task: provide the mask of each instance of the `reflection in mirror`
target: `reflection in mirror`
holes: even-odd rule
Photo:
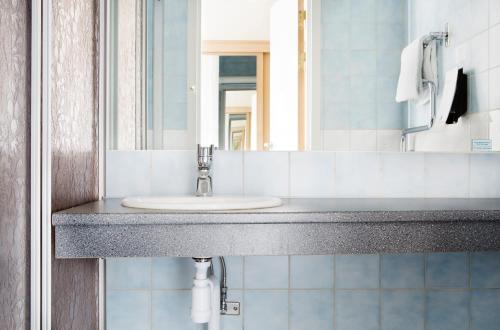
[[[257,128],[257,56],[228,56],[206,55],[202,65],[202,72],[214,73],[213,77],[202,75],[202,89],[201,118],[202,124],[200,128],[202,144],[206,145],[213,144],[222,150],[256,150]],[[231,142],[233,136],[243,141],[237,149]],[[209,122],[215,125],[204,125]],[[250,137],[254,136],[253,143]],[[240,127],[244,122],[244,126]]]
[[[196,142],[196,39],[197,33],[196,10],[198,0],[110,0],[110,21],[109,80],[110,88],[107,118],[108,149],[194,149]]]
[[[197,143],[205,145],[213,144],[224,150],[318,150],[341,151],[400,151],[402,131],[408,127],[417,127],[429,122],[429,107],[415,101],[396,103],[395,98],[401,63],[402,50],[411,40],[431,32],[439,32],[446,22],[429,22],[424,18],[426,0],[405,1],[257,0],[110,0],[109,103],[107,118],[109,149],[194,149]],[[413,134],[408,138],[409,150],[426,151],[470,151],[471,139],[489,139],[491,134],[486,116],[478,111],[477,91],[472,90],[470,108],[457,124],[440,127],[436,125],[429,131]],[[450,48],[439,46],[436,51],[438,78],[436,101],[441,99],[445,72],[455,65],[453,57],[455,46],[452,32]],[[473,82],[479,72],[466,70]],[[476,135],[475,126],[481,127]]]
[[[228,150],[256,150],[256,139],[253,138],[252,131],[256,131],[255,123],[256,111],[256,91],[255,90],[232,90],[220,91],[226,95],[221,95],[221,104],[224,104],[224,142],[219,142],[219,147]]]
[[[142,29],[142,14],[141,1],[131,0],[111,0],[110,5],[110,44],[111,48],[109,53],[110,63],[109,67],[111,92],[108,96],[110,105],[107,118],[108,128],[108,148],[113,149],[130,150],[143,148],[144,137],[145,132],[142,128],[145,117],[141,112],[142,107],[140,103],[142,90],[141,75],[137,76],[136,72],[141,66],[143,59],[140,52],[142,39],[141,33],[136,33],[137,28]]]
[[[110,0],[110,105],[108,111],[108,148],[116,149],[193,149],[197,142],[206,145],[213,144],[224,150],[296,150],[305,148],[307,126],[306,105],[306,66],[305,62],[306,34],[305,16],[300,14],[305,8],[305,0],[160,0]]]
[[[305,80],[305,38],[306,30],[299,14],[305,5],[303,0],[263,0],[259,1],[241,0],[230,1],[220,0],[201,0],[201,67],[200,140],[203,145],[213,144],[224,150],[291,150],[304,149],[306,125]]]

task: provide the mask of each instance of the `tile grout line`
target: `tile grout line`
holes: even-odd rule
[[[287,295],[288,303],[287,314],[288,326],[288,330],[292,329],[291,328],[291,256],[287,256],[288,260],[288,286]]]
[[[149,283],[150,306],[149,310],[150,326],[151,330],[153,330],[153,264],[153,258],[149,258],[150,284]]]
[[[472,161],[471,156],[469,153],[467,157],[468,165],[468,173],[467,177],[468,185],[467,197],[470,198],[471,198],[471,188],[472,188],[471,184],[472,182],[471,178],[472,170]]]
[[[246,195],[245,184],[245,153],[243,152],[241,152],[241,167],[242,165],[241,175],[242,193],[244,195]]]
[[[246,257],[242,255],[242,299],[240,309],[242,330],[243,329],[245,328],[245,316],[243,311],[242,313],[242,309],[246,311],[246,305],[245,307],[246,301],[246,294],[245,277],[246,261]]]
[[[288,169],[287,174],[288,176],[287,181],[288,186],[287,197],[290,198],[291,196],[291,160],[291,152],[287,152],[288,164]]]
[[[423,262],[424,262],[423,266],[424,278],[423,292],[424,296],[423,305],[423,314],[424,320],[423,329],[426,330],[427,328],[427,311],[428,307],[427,294],[428,290],[427,289],[427,269],[428,255],[424,254]]]
[[[336,293],[336,256],[335,254],[331,257],[333,257],[333,270],[332,279],[333,283],[332,287],[333,287],[332,293],[333,297],[333,309],[332,314],[333,322],[333,330],[337,329],[336,328],[337,315],[336,314],[336,304],[337,300]]]
[[[471,272],[471,262],[472,254],[468,252],[467,253],[467,265],[468,285],[469,298],[468,301],[468,329],[471,330],[472,328],[472,293]]]
[[[379,330],[381,330],[383,325],[383,305],[382,292],[383,294],[382,285],[382,255],[378,254],[379,263],[378,272],[378,281],[379,305]]]

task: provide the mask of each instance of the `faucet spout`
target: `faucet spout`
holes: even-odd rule
[[[197,180],[196,196],[205,197],[212,196],[212,179],[210,175],[211,163],[212,163],[214,146],[212,145],[209,147],[203,147],[198,144],[198,170],[199,174]]]
[[[199,170],[199,176],[197,180],[197,185],[196,196],[203,197],[213,196],[212,187],[212,179],[210,175],[209,174],[209,170],[201,169],[203,170]]]

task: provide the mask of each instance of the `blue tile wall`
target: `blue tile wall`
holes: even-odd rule
[[[469,329],[469,311],[470,291],[451,291],[438,290],[428,292],[427,296],[426,325],[426,329],[431,330],[465,330]]]
[[[285,289],[289,288],[288,263],[288,257],[280,256],[257,257],[251,256],[245,258],[244,280],[245,288],[252,289],[270,289],[274,288],[279,289]]]
[[[420,330],[424,328],[424,324],[425,316],[424,312],[425,300],[425,295],[423,291],[411,290],[384,290],[382,293],[382,311],[381,315],[382,319],[381,325],[383,330],[398,330],[402,329],[409,330]]]
[[[193,262],[191,258],[152,258],[152,267],[151,271],[152,285],[154,289],[190,289],[192,286],[192,272]]]
[[[378,330],[380,324],[379,319],[380,315],[379,311],[380,303],[379,291],[355,290],[338,290],[335,294],[335,324],[337,330]]]
[[[475,290],[472,292],[471,303],[471,328],[474,330],[489,330],[500,329],[500,290]]]
[[[427,256],[426,281],[426,286],[430,288],[460,288],[467,287],[469,279],[467,268],[468,268],[468,261],[466,253],[435,253]]]
[[[244,326],[245,330],[284,330],[288,329],[288,292],[284,290],[252,290],[245,293],[244,300],[245,307],[244,314]]]
[[[471,286],[474,288],[496,288],[500,287],[500,253],[496,252],[485,252],[483,253],[476,253],[471,256]]]
[[[119,330],[123,329],[136,330],[151,329],[151,317],[150,313],[151,305],[151,291],[112,290],[108,290],[106,297],[106,326],[107,330]]]
[[[293,289],[332,289],[333,285],[334,267],[333,269],[334,257],[332,256],[290,256],[290,287]]]
[[[152,329],[155,330],[169,329],[184,330],[202,330],[204,325],[193,323],[190,318],[191,298],[191,291],[153,291],[152,296]]]
[[[339,255],[335,257],[335,286],[339,289],[374,289],[379,288],[380,277],[379,264],[380,263],[378,255]]]
[[[500,253],[496,252],[464,253],[396,254],[301,256],[278,256],[226,257],[229,289],[228,299],[241,302],[241,316],[221,316],[221,330],[239,330],[246,329],[273,330],[280,329],[297,330],[306,329],[367,330],[430,330],[439,329],[496,330],[500,327]],[[206,329],[190,321],[191,286],[194,269],[191,258],[119,258],[106,261],[106,315],[107,329]],[[215,273],[219,273],[219,263],[214,261]]]
[[[126,290],[143,289],[147,290],[151,288],[151,272],[149,271],[151,267],[151,260],[148,258],[116,258],[107,260],[107,278],[106,287],[109,289],[122,289]]]
[[[406,106],[398,104],[394,101],[399,72],[401,51],[407,42],[407,0],[321,0],[322,42],[321,48],[322,94],[321,110],[322,130],[401,129],[403,126],[403,114]]]
[[[424,288],[424,254],[388,254],[382,256],[381,282],[383,288],[389,289],[408,288]]]
[[[333,290],[292,290],[290,293],[290,328],[294,330],[327,329],[331,329],[333,322],[333,311],[334,303]]]

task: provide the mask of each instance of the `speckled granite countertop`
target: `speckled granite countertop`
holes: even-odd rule
[[[56,238],[56,256],[62,258],[136,256],[266,255],[356,253],[401,252],[433,252],[487,250],[500,250],[500,199],[283,199],[283,205],[276,208],[252,210],[208,212],[184,212],[135,209],[122,207],[119,199],[109,199],[102,201],[90,203],[56,213],[52,217]]]

